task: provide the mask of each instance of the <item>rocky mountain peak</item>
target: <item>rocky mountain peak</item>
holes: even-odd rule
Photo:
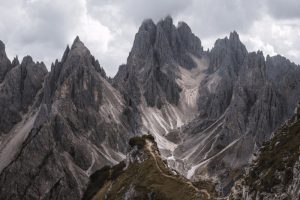
[[[80,40],[79,36],[76,36],[76,38],[74,40],[71,48],[72,50],[76,48],[80,48],[85,47],[83,42]]]
[[[91,54],[77,36],[71,48],[67,47],[60,61],[56,60],[49,75],[43,63],[34,63],[30,56],[26,56],[19,65],[10,70],[6,75],[4,82],[0,84],[0,132],[0,195],[0,199],[6,199],[12,196],[16,199],[81,199],[82,192],[87,183],[88,177],[94,170],[102,167],[107,164],[115,164],[123,159],[126,148],[125,144],[130,136],[127,124],[122,122],[124,105],[122,97],[118,91],[112,87],[105,78],[105,74],[98,61]],[[18,166],[22,166],[22,172],[17,176],[11,175],[20,170]],[[47,182],[44,188],[40,187],[41,182]],[[4,134],[9,134],[7,138],[1,137]],[[12,187],[15,183],[19,186]],[[14,188],[23,188],[18,190]]]
[[[237,51],[241,51],[240,52],[245,54],[247,51],[245,46],[241,41],[239,35],[236,31],[232,31],[234,32],[231,32],[229,38],[229,42],[231,46],[231,48]]]
[[[229,40],[236,41],[240,41],[239,36],[239,35],[234,29],[234,31],[230,33]]]
[[[0,135],[3,133],[9,133],[12,127],[22,119],[22,113],[26,113],[29,107],[33,105],[36,99],[35,98],[37,94],[42,87],[43,82],[45,77],[47,73],[47,69],[43,63],[35,63],[30,56],[26,56],[22,61],[21,65],[14,66],[14,64],[9,66],[13,69],[11,69],[7,72],[0,88],[0,113],[4,114],[0,116]],[[17,61],[14,61],[16,65]]]
[[[201,57],[201,56],[203,53],[203,48],[201,44],[201,41],[197,36],[193,34],[191,28],[186,23],[181,21],[182,22],[179,22],[177,26],[177,30],[180,36],[182,43],[188,51],[197,56],[197,57]]]
[[[173,27],[174,28],[176,27],[174,26],[172,17],[168,15],[169,16],[167,16],[163,19],[158,22],[157,25],[157,26],[161,26],[165,31],[171,31]]]
[[[148,18],[140,26],[126,64],[121,66],[111,85],[99,63],[77,35],[73,44],[67,47],[60,61],[56,60],[48,74],[44,63],[35,63],[30,56],[25,56],[20,65],[17,56],[11,64],[6,55],[4,43],[0,43],[0,81],[0,199],[69,199],[81,199],[90,175],[103,183],[102,175],[108,176],[100,193],[110,195],[111,199],[116,199],[119,194],[121,199],[131,199],[129,195],[144,189],[139,199],[149,198],[154,188],[160,196],[151,196],[163,199],[189,199],[187,195],[196,194],[204,199],[214,199],[214,193],[200,185],[215,186],[201,181],[203,177],[215,179],[217,186],[217,190],[224,195],[228,194],[235,180],[239,178],[254,152],[270,137],[274,128],[290,115],[300,97],[300,71],[298,66],[281,56],[266,57],[260,51],[248,53],[237,32],[233,31],[225,38],[217,40],[213,49],[209,52],[204,52],[200,40],[185,22],[180,22],[175,27],[172,17],[168,16],[157,23]],[[131,148],[128,154],[129,162],[95,171],[106,165],[113,165],[126,158],[128,140]],[[138,137],[130,138],[141,134],[152,134],[143,139]],[[296,129],[294,137],[300,141]],[[167,166],[174,167],[175,171],[169,170]],[[278,148],[275,142],[271,149]],[[197,182],[191,183],[187,178]],[[299,150],[298,143],[294,148]],[[287,134],[282,134],[283,140]],[[266,186],[270,185],[267,179]],[[167,161],[168,165],[160,157]]]
[[[65,62],[67,58],[70,51],[70,48],[68,44],[64,52],[63,56],[61,60],[63,62]],[[55,62],[57,63],[58,62],[57,58]]]
[[[133,63],[136,67],[134,68],[139,68],[143,66],[143,63],[136,63],[147,59],[147,57],[152,57],[150,65],[155,65],[156,62],[159,65],[163,65],[167,64],[174,65],[178,64],[186,68],[191,68],[195,67],[195,63],[193,61],[190,57],[190,54],[200,57],[203,52],[200,39],[193,34],[190,28],[186,23],[182,22],[179,23],[178,28],[173,24],[173,20],[169,15],[156,24],[150,19],[145,20],[140,27],[138,33],[136,34],[132,50],[129,56],[128,61]]]
[[[88,49],[80,39],[79,36],[77,36],[74,41],[71,47],[69,56],[74,56],[87,57],[91,56],[90,51]]]
[[[188,32],[192,32],[191,29],[187,23],[183,21],[179,21],[177,27],[178,29],[181,28],[188,30]]]
[[[156,26],[152,19],[145,19],[142,23],[139,29],[140,30],[148,30],[154,28]]]
[[[129,57],[132,57],[132,59],[138,58],[142,58],[143,59],[147,55],[150,48],[154,44],[156,35],[156,26],[152,20],[150,19],[146,19],[148,20],[144,20],[137,33],[136,33],[132,49]],[[132,60],[133,63],[136,61]]]
[[[181,36],[186,35],[192,34],[192,31],[188,24],[182,21],[180,21],[179,23],[178,21],[177,27],[176,27],[179,32]]]
[[[286,74],[287,74],[292,70],[299,71],[300,69],[300,67],[286,58],[280,55],[270,56],[268,55],[266,58],[267,72],[268,78],[272,80],[277,84],[281,81],[280,80],[284,79]],[[291,80],[291,76],[289,79]]]
[[[274,67],[271,69],[276,71],[282,68],[286,70],[289,70],[289,68],[288,66],[298,67],[297,66],[296,64],[292,62],[288,59],[280,55],[271,56],[267,55],[266,60],[266,61],[268,64],[270,64],[268,65]],[[298,66],[299,68],[299,65]]]
[[[105,72],[96,59],[91,54],[87,47],[84,44],[77,35],[71,47],[67,46],[65,51],[62,57],[61,61],[56,61],[51,67],[51,71],[49,76],[46,81],[45,88],[45,100],[47,105],[50,105],[52,100],[56,98],[71,98],[75,101],[78,101],[77,95],[81,95],[79,91],[83,90],[87,90],[87,83],[95,81],[90,79],[97,79],[99,74],[104,78],[106,78]],[[99,87],[99,90],[101,90],[101,85],[93,85],[90,87]],[[101,100],[100,96],[101,92],[99,92],[99,101]],[[94,102],[96,107],[99,102],[98,102]],[[92,94],[88,94],[91,99]]]
[[[24,57],[21,63],[22,66],[25,66],[31,63],[33,63],[33,60],[31,56],[28,55]]]
[[[247,50],[245,46],[240,40],[238,33],[236,31],[232,31],[234,32],[231,32],[229,38],[227,37],[220,39],[216,40],[215,44],[210,53],[210,61],[211,59],[209,71],[210,70],[212,72],[217,70],[221,67],[226,69],[224,70],[229,72],[227,73],[232,74],[229,76],[236,76],[239,70],[239,66],[241,66],[242,65],[244,60],[247,53]]]
[[[5,51],[5,45],[0,39],[0,53],[6,52]]]
[[[18,57],[17,55],[16,58],[15,56],[12,62],[12,66],[14,67],[20,64]]]
[[[103,69],[100,65],[98,61],[91,54],[87,47],[83,43],[77,35],[71,47],[67,46],[63,55],[61,61],[56,60],[54,64],[51,65],[51,74],[57,78],[55,79],[60,79],[59,83],[60,82],[64,81],[66,77],[70,74],[71,71],[76,71],[74,70],[78,68],[87,67],[85,68],[92,67],[98,72],[106,79],[106,75]]]
[[[3,81],[5,76],[8,71],[12,68],[11,63],[6,54],[5,49],[5,45],[0,39],[0,84]]]

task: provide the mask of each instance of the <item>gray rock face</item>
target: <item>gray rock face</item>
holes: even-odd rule
[[[10,60],[8,59],[5,51],[5,47],[4,43],[0,40],[0,84],[3,81],[6,74],[12,67]]]
[[[269,141],[265,142],[242,179],[235,186],[230,199],[244,199],[248,200],[253,199],[270,199],[280,200],[289,199],[294,200],[299,199],[300,195],[299,190],[300,185],[299,178],[299,145],[300,147],[299,133],[300,127],[299,114],[298,117],[294,116],[281,125],[273,134],[273,136]]]
[[[21,65],[18,65],[18,61],[16,60],[13,61],[13,65],[17,65],[6,73],[5,77],[3,81],[0,86],[0,112],[2,113],[0,117],[0,135],[3,134],[8,133],[14,125],[22,120],[22,115],[28,111],[28,107],[34,103],[38,99],[34,97],[36,97],[39,91],[42,87],[43,82],[45,77],[47,73],[47,69],[43,63],[34,63],[31,57],[27,56],[22,61]]]
[[[212,73],[220,68],[228,68],[229,72],[231,76],[237,75],[240,67],[243,63],[245,57],[247,53],[247,51],[245,47],[241,42],[239,38],[239,35],[235,31],[231,33],[230,34],[229,38],[219,39],[216,41],[214,46],[210,53],[210,67],[209,69]]]
[[[223,39],[218,39],[215,43],[214,47],[209,54],[210,62],[209,66],[208,71],[210,75],[206,80],[202,81],[199,91],[198,106],[199,111],[201,115],[207,116],[209,118],[217,118],[221,116],[225,110],[229,105],[232,96],[234,85],[237,79],[238,74],[242,65],[247,54],[247,51],[245,47],[241,42],[237,33],[234,32],[230,34],[229,40],[227,37]]]
[[[175,27],[171,17],[166,17],[165,19],[160,21],[155,25],[152,20],[145,20],[139,29],[138,33],[136,34],[133,46],[128,58],[126,65],[120,66],[119,72],[117,74],[114,79],[114,85],[126,95],[132,96],[131,100],[137,104],[141,104],[141,98],[144,97],[148,106],[160,108],[166,102],[177,105],[179,101],[179,94],[181,90],[175,79],[176,77],[177,66],[180,65],[189,69],[196,67],[196,64],[190,55],[201,57],[203,50],[200,40],[192,33],[190,28],[184,23],[179,23],[178,27]]]
[[[88,178],[91,173],[105,165],[115,164],[124,159],[128,140],[131,137],[129,127],[125,122],[124,110],[125,106],[121,94],[109,84],[99,64],[80,40],[76,38],[71,48],[67,48],[60,62],[56,61],[50,72],[45,79],[41,101],[28,112],[22,121],[13,128],[12,136],[5,140],[0,153],[0,158],[5,160],[5,166],[1,165],[0,184],[1,199],[80,199],[87,184]],[[14,155],[7,155],[11,144],[16,144]],[[27,66],[31,59],[23,59],[21,66]],[[23,130],[17,129],[19,125]]]
[[[123,94],[128,110],[127,114],[129,123],[136,133],[151,133],[161,140],[159,147],[168,150],[174,148],[174,144],[161,136],[168,133],[168,131],[190,119],[195,115],[196,93],[199,82],[199,73],[206,64],[199,64],[200,60],[204,63],[204,54],[200,40],[193,34],[188,26],[182,22],[176,28],[171,17],[167,17],[156,24],[151,20],[145,20],[136,35],[132,49],[127,60],[127,64],[120,66],[119,70],[113,80],[113,85]],[[195,70],[195,77],[191,78],[188,83],[183,84],[181,79],[189,79],[187,74],[192,74]],[[183,112],[187,113],[191,116],[185,116]],[[191,106],[187,105],[190,99]]]
[[[292,113],[291,107],[295,106],[300,96],[295,88],[299,88],[299,67],[285,59],[278,61],[278,57],[268,57],[267,62],[261,52],[241,54],[241,48],[231,48],[233,49],[224,51],[237,56],[223,56],[228,60],[224,63],[232,63],[228,65],[224,64],[219,67],[213,67],[211,73],[201,86],[199,98],[199,106],[200,114],[198,118],[181,129],[180,136],[184,138],[182,142],[175,151],[175,156],[180,162],[187,163],[187,166],[172,164],[178,169],[184,172],[186,169],[186,175],[195,180],[205,177],[209,177],[218,181],[221,193],[226,194],[229,192],[234,180],[240,176],[243,168],[249,164],[252,154],[261,146],[263,142],[269,139],[272,131]],[[282,70],[289,71],[285,73],[289,80],[282,76],[278,78],[279,74],[282,74]],[[237,44],[234,36],[230,36],[232,44]],[[243,45],[232,45],[241,47]],[[276,66],[286,66],[281,68]],[[220,64],[224,61],[218,61]]]
[[[121,67],[114,80],[114,85],[126,96],[133,98],[134,105],[138,105],[136,118],[142,118],[140,127],[150,127],[150,132],[154,132],[159,146],[171,151],[162,151],[170,166],[194,180],[209,178],[218,182],[220,193],[227,194],[237,178],[241,175],[243,170],[249,163],[253,152],[257,151],[265,140],[269,139],[272,131],[290,115],[300,96],[299,91],[299,66],[280,56],[264,58],[262,52],[248,53],[235,31],[231,33],[229,37],[217,40],[213,49],[209,52],[203,52],[200,40],[192,34],[190,28],[184,23],[174,26],[171,18],[167,17],[155,25],[151,20],[144,21],[136,36],[134,44],[126,65]],[[188,107],[182,107],[184,100],[188,106],[195,97],[197,104],[194,108],[198,110],[191,122],[186,121],[179,123],[182,119],[192,117],[186,112],[180,112],[180,110],[188,110]],[[197,74],[196,84],[199,88],[191,90],[189,80],[193,80],[193,74]],[[168,115],[176,116],[177,124],[168,123],[174,119]],[[201,65],[201,59],[207,60],[208,65]],[[160,110],[149,109],[148,106],[160,108]],[[194,72],[200,66],[201,71]],[[142,104],[144,99],[147,104]],[[194,59],[198,58],[198,64]],[[192,95],[196,91],[197,95]]]
[[[5,114],[0,116],[0,199],[80,199],[87,185],[89,175],[105,165],[115,164],[124,159],[128,140],[132,136],[147,133],[153,134],[163,157],[170,166],[194,181],[201,179],[211,179],[218,183],[219,192],[226,195],[251,160],[253,152],[257,151],[265,141],[269,139],[273,130],[292,114],[294,108],[300,97],[300,67],[281,56],[269,57],[265,58],[261,52],[248,53],[235,31],[229,37],[217,40],[213,49],[207,52],[203,51],[200,40],[191,31],[187,24],[181,22],[175,28],[171,17],[167,17],[156,24],[151,20],[144,21],[135,37],[134,43],[125,65],[121,65],[117,74],[112,80],[106,77],[104,70],[80,40],[76,38],[71,48],[67,47],[61,60],[54,63],[51,68],[48,74],[43,63],[34,63],[30,57],[25,57],[20,65],[16,57],[11,64],[4,51],[4,45],[0,42],[0,112]],[[297,184],[289,190],[295,194]]]
[[[291,197],[295,199],[295,200],[300,198],[300,175],[299,177],[300,173],[300,164],[299,160],[298,160],[293,167],[293,178],[291,183],[288,188],[288,195],[289,193]]]

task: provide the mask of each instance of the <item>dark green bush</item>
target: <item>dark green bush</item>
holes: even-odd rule
[[[154,142],[155,140],[155,139],[152,135],[148,134],[147,135],[143,135],[142,138],[150,140]]]
[[[99,170],[98,170],[90,176],[90,180],[87,189],[84,194],[82,200],[88,200],[92,198],[97,192],[109,179],[110,173],[110,169],[112,169],[108,166],[104,166],[104,167]]]
[[[126,166],[125,162],[123,161],[120,162],[120,163],[116,165],[111,168],[111,180],[114,180],[120,176],[123,172],[123,170]]]
[[[143,148],[145,144],[145,140],[141,137],[137,137],[139,136],[135,137],[134,137],[129,140],[129,145],[132,147],[136,146],[139,148],[137,149],[141,149]]]

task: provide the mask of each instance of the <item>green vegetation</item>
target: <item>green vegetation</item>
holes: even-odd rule
[[[129,140],[129,144],[131,148],[132,147],[137,146],[139,148],[137,149],[142,149],[146,143],[145,144],[145,140],[141,137],[137,137],[139,136],[135,137],[134,137]]]
[[[185,178],[179,175],[174,175],[171,170],[167,167],[161,159],[155,142],[153,136],[149,135],[144,135],[144,136],[131,138],[129,142],[131,147],[137,146],[139,151],[147,155],[145,160],[141,162],[136,162],[130,163],[128,167],[124,170],[125,165],[120,164],[111,168],[102,169],[91,176],[91,182],[87,192],[86,199],[104,199],[104,197],[108,200],[121,200],[126,196],[132,199],[141,200],[145,199],[162,200],[195,200],[213,199],[214,196],[210,196],[210,193],[207,192],[205,188],[199,189],[191,183]],[[203,182],[199,185],[204,186],[206,182]],[[212,190],[211,186],[207,186]]]
[[[193,184],[195,187],[204,189],[213,196],[215,197],[217,196],[216,189],[216,183],[211,182],[207,181],[199,180],[197,182],[193,182]]]
[[[299,120],[294,123],[292,118],[288,123],[277,130],[273,138],[269,141],[264,143],[260,153],[257,159],[251,167],[249,174],[245,178],[245,182],[252,190],[256,191],[260,191],[271,192],[273,187],[279,184],[288,185],[289,182],[292,181],[293,174],[292,169],[295,163],[298,159],[300,154],[299,150],[300,142],[300,124]],[[283,178],[281,180],[276,174],[280,173],[283,174]]]
[[[105,185],[105,183],[106,183],[111,180],[115,180],[116,178],[122,174],[123,170],[125,167],[126,166],[124,161],[123,161],[118,164],[112,167],[112,168],[109,166],[105,166],[99,170],[98,170],[91,175],[90,177],[90,181],[87,189],[84,194],[82,199],[85,200],[93,199],[91,198],[97,193],[99,189]]]
[[[137,136],[130,139],[129,142],[130,147],[138,146],[137,147],[139,148],[137,149],[142,149],[146,143],[145,142],[146,139],[151,140],[149,141],[155,142],[154,137],[152,135],[148,134],[149,135],[144,135],[140,137],[141,136]]]

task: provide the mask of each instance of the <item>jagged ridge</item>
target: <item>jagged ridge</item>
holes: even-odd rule
[[[31,199],[80,198],[88,182],[88,176],[94,171],[107,164],[115,164],[124,158],[127,142],[132,135],[150,133],[154,135],[163,158],[167,160],[168,164],[189,178],[195,181],[204,178],[214,179],[218,184],[219,191],[225,195],[229,192],[234,180],[238,179],[252,155],[270,136],[272,131],[291,114],[300,96],[299,66],[280,56],[265,58],[261,52],[248,53],[236,32],[232,32],[229,37],[217,40],[212,51],[203,51],[200,41],[184,22],[175,27],[170,16],[154,24],[153,20],[145,20],[136,35],[133,47],[126,64],[121,66],[116,76],[112,81],[114,89],[99,64],[77,36],[71,48],[67,48],[61,60],[54,63],[50,73],[45,72],[43,64],[31,62],[29,58],[23,59],[24,64],[19,65],[18,60],[10,62],[6,56],[4,46],[1,42],[0,74],[3,78],[0,84],[1,109],[8,115],[2,115],[0,158],[5,160],[1,166],[0,182],[2,198]],[[45,180],[49,181],[46,186],[40,187]],[[14,176],[19,171],[19,177]],[[36,72],[41,76],[35,77]],[[13,154],[7,156],[14,149]],[[12,101],[14,106],[10,107]]]

